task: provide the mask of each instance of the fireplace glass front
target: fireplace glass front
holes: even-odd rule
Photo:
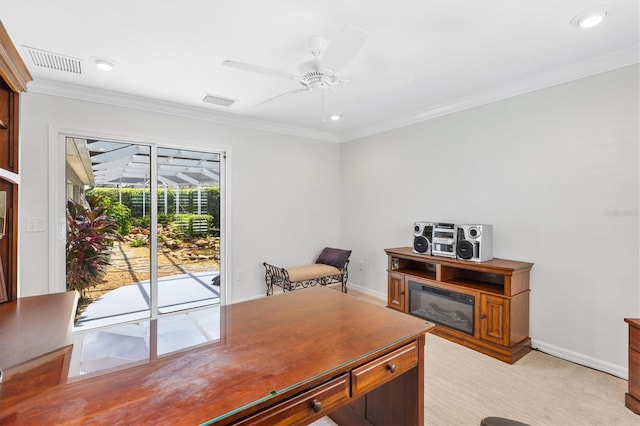
[[[446,290],[411,281],[409,281],[409,310],[411,314],[425,319],[471,335],[474,333],[474,311],[475,297],[465,294]]]

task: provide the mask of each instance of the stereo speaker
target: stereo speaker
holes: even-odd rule
[[[481,262],[493,259],[492,250],[492,225],[483,225],[474,224],[470,225],[456,225],[456,237],[457,241],[456,248],[456,254],[459,259]]]
[[[413,250],[415,253],[431,255],[432,248],[432,244],[433,230],[434,224],[431,222],[414,222],[414,231]]]

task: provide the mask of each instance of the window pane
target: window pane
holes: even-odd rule
[[[150,273],[149,223],[150,175],[150,147],[136,144],[76,138],[67,138],[67,198],[92,207],[94,215],[101,214],[101,222],[92,227],[85,216],[84,233],[74,234],[68,231],[67,240],[67,277],[68,289],[73,277],[73,268],[83,270],[79,262],[85,262],[90,273],[79,289],[81,293],[80,314],[76,321],[76,327],[93,327],[149,317],[151,292]],[[69,260],[69,246],[74,238],[87,237],[87,233],[95,241],[104,242],[104,247],[97,243],[101,253],[101,264],[96,272],[96,266],[91,264],[92,259],[87,253],[81,256],[74,262]],[[117,240],[100,239],[100,235],[110,221],[121,237]]]
[[[220,166],[220,154],[180,149],[158,148],[158,295],[158,307],[160,314],[220,302]]]

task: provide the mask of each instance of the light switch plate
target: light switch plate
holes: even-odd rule
[[[31,217],[27,218],[27,226],[26,231],[29,232],[45,232],[45,218],[39,217]]]

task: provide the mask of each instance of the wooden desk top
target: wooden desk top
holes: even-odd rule
[[[39,296],[20,298],[16,301],[0,304],[0,368],[6,371],[11,368],[37,357],[60,348],[71,343],[71,333],[76,306],[77,292],[66,292]]]
[[[216,308],[220,313],[220,339],[197,347],[162,356],[152,347],[146,362],[98,376],[57,385],[10,407],[3,407],[0,392],[0,424],[32,424],[45,421],[49,424],[154,424],[197,424],[228,417],[241,410],[249,413],[290,397],[303,386],[314,386],[355,365],[375,358],[384,351],[404,345],[433,328],[433,324],[411,316],[390,310],[324,287],[317,287]],[[152,320],[150,330],[158,329],[158,325]]]

